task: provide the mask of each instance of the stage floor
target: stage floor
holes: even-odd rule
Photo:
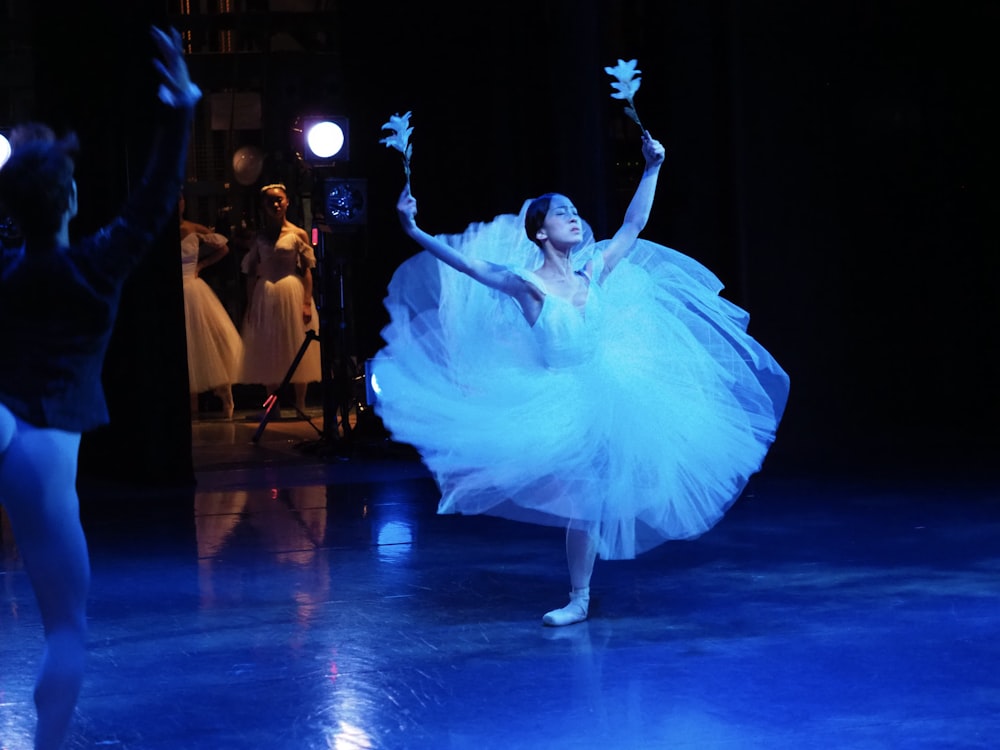
[[[597,562],[590,621],[559,630],[543,627],[540,615],[567,599],[562,531],[482,517],[437,516],[437,489],[411,452],[377,439],[354,453],[311,444],[318,434],[308,422],[272,422],[254,444],[255,422],[195,423],[195,489],[120,492],[108,487],[84,491],[83,512],[93,563],[90,666],[68,747],[132,750],[497,749],[538,748],[613,749],[994,748],[1000,735],[1000,505],[996,482],[983,477],[758,476],[721,524],[698,540],[667,544],[631,562]],[[0,622],[0,749],[30,748],[31,685],[42,642],[36,607],[8,527],[4,527]]]

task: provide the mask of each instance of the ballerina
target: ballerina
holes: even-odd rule
[[[224,419],[231,420],[235,411],[231,384],[237,381],[243,355],[243,343],[236,326],[212,289],[200,276],[201,270],[218,262],[229,253],[228,239],[199,223],[184,219],[185,202],[182,194],[179,202],[182,271],[183,279],[189,384],[192,416],[198,414],[198,395],[211,390],[221,399]]]
[[[643,130],[644,169],[621,226],[610,239],[596,244],[569,197],[550,193],[525,203],[521,213],[470,226],[463,234],[432,236],[416,225],[417,203],[406,187],[396,206],[403,231],[426,251],[405,262],[394,275],[385,303],[391,319],[373,367],[381,391],[375,408],[394,437],[416,447],[441,488],[440,513],[482,513],[565,528],[571,601],[543,616],[544,625],[565,626],[587,619],[595,558],[628,559],[669,539],[692,538],[707,531],[722,517],[763,462],[788,398],[788,377],[774,359],[747,333],[748,314],[717,294],[723,286],[711,272],[680,252],[638,238],[649,217],[665,152],[663,146]]]

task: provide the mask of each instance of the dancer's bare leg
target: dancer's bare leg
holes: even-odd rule
[[[552,626],[562,626],[581,622],[587,619],[589,604],[589,588],[596,557],[596,544],[594,538],[588,531],[571,527],[567,529],[566,540],[567,561],[572,589],[570,593],[570,601],[565,607],[546,613],[543,617],[543,623]]]
[[[234,403],[231,384],[227,384],[214,389],[215,394],[221,399],[224,418],[229,421],[233,418],[234,410]]]
[[[34,693],[37,715],[35,750],[57,750],[65,738],[76,704],[83,678],[86,658],[86,603],[90,579],[90,567],[86,542],[79,516],[79,504],[75,488],[80,435],[52,429],[38,429],[17,419],[15,431],[0,460],[0,497],[5,507],[39,606],[45,633],[45,650]],[[0,423],[9,413],[5,407],[0,407]]]

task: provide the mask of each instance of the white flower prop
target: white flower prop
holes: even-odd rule
[[[401,116],[397,114],[390,117],[389,121],[382,126],[381,130],[390,130],[394,133],[378,141],[388,147],[397,149],[402,155],[407,187],[410,182],[410,161],[412,153],[412,145],[408,142],[413,130],[409,123],[412,112],[407,112]]]
[[[628,62],[618,59],[616,67],[605,67],[605,72],[617,80],[610,84],[615,91],[611,94],[612,98],[624,100],[629,104],[625,108],[625,114],[631,119],[645,132],[634,105],[633,97],[639,88],[642,79],[635,77],[642,72],[636,69],[637,60],[633,59]]]

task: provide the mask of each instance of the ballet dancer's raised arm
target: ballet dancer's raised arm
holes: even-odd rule
[[[418,227],[416,222],[417,206],[416,200],[406,186],[401,194],[397,204],[397,213],[404,232],[424,249],[441,261],[462,273],[491,288],[496,289],[516,299],[524,309],[538,305],[542,295],[538,289],[504,266],[480,259],[469,258],[462,255],[449,245]]]
[[[647,223],[651,210],[661,165],[665,158],[665,149],[659,141],[653,139],[645,130],[642,137],[642,153],[645,160],[644,170],[632,199],[628,207],[622,224],[604,250],[604,276],[611,272],[617,264],[628,252]]]

